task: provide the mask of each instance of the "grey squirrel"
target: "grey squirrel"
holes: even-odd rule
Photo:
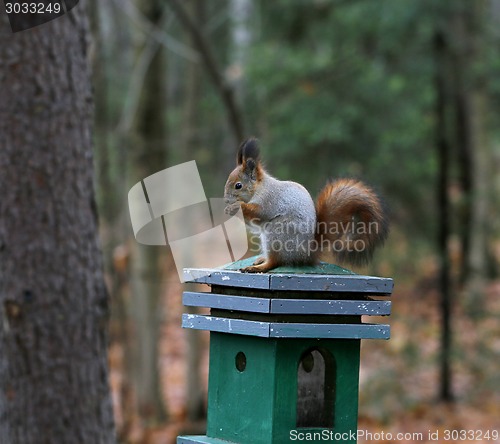
[[[301,185],[295,182],[278,180],[265,171],[260,159],[260,152],[257,139],[249,138],[240,145],[237,156],[237,166],[230,174],[225,185],[225,213],[234,214],[241,206],[245,220],[252,230],[260,234],[262,255],[252,265],[241,270],[245,272],[264,272],[283,265],[312,265],[325,258],[353,264],[365,264],[371,259],[374,249],[385,241],[388,233],[388,216],[380,197],[369,187],[360,181],[352,179],[340,179],[330,182],[322,189],[314,203],[308,191]]]

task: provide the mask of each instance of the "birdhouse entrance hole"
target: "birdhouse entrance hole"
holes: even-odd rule
[[[235,364],[237,369],[240,373],[244,371],[246,368],[246,356],[242,351],[238,352],[235,358]]]
[[[309,349],[303,353],[299,361],[297,375],[297,415],[296,426],[299,428],[312,427],[333,428],[334,424],[334,411],[336,368],[335,361],[331,353],[327,350],[315,348]]]

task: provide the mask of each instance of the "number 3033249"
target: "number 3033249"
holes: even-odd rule
[[[29,14],[27,13],[35,14],[45,14],[58,13],[62,12],[62,8],[60,3],[56,2],[52,3],[41,3],[32,2],[34,3],[20,2],[10,2],[5,4],[7,14]]]

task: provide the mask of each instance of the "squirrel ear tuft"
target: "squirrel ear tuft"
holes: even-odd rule
[[[257,180],[257,164],[252,157],[248,159],[243,162],[243,168],[245,173],[253,180]]]
[[[239,148],[238,150],[237,157],[237,165],[241,165],[243,162],[243,149],[244,143],[242,143]]]
[[[247,139],[240,145],[237,156],[237,164],[240,165],[248,159],[252,159],[258,163],[260,159],[260,151],[258,145],[258,139],[252,137]]]

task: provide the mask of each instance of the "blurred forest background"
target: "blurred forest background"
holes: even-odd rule
[[[208,337],[203,333],[180,330],[181,290],[168,248],[141,246],[134,240],[128,213],[127,192],[140,179],[173,165],[195,158],[208,196],[221,197],[226,177],[234,165],[236,148],[245,137],[253,134],[261,140],[264,160],[275,177],[301,182],[315,195],[329,177],[356,176],[375,186],[385,197],[392,212],[392,230],[385,248],[379,252],[370,268],[355,271],[395,278],[391,341],[365,341],[362,346],[360,429],[410,432],[443,429],[500,429],[500,175],[500,0],[274,0],[115,0],[91,2],[93,81],[95,94],[95,158],[98,205],[107,281],[112,300],[110,359],[115,418],[121,443],[168,443],[179,432],[204,432]]]

